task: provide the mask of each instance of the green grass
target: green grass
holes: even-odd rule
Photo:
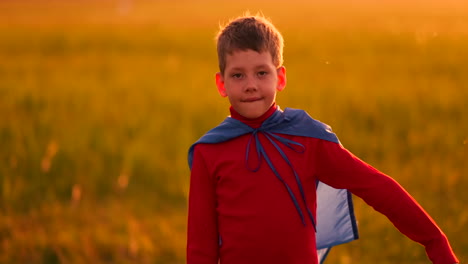
[[[189,175],[186,160],[187,148],[199,137],[227,115],[228,102],[217,95],[213,80],[217,65],[214,42],[217,25],[249,9],[253,13],[262,10],[284,34],[288,86],[278,97],[280,106],[306,109],[313,117],[331,125],[343,144],[355,154],[396,179],[419,201],[446,233],[461,261],[468,260],[468,243],[463,230],[468,221],[466,186],[468,142],[468,57],[467,6],[455,1],[443,6],[434,1],[420,7],[415,3],[383,3],[381,7],[365,1],[343,6],[337,2],[309,4],[302,1],[292,1],[285,7],[278,1],[223,3],[206,1],[198,2],[183,1],[174,3],[125,1],[79,2],[3,1],[0,5],[0,263],[184,263],[186,210]],[[355,198],[361,236],[359,241],[333,248],[327,263],[427,263],[423,248],[404,237],[383,217]]]

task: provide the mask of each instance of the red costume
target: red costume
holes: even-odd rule
[[[310,224],[304,225],[301,221],[287,191],[265,162],[261,162],[258,171],[249,170],[249,164],[245,164],[246,148],[251,135],[244,135],[225,142],[214,144],[197,144],[194,150],[190,188],[187,251],[187,264],[217,264],[219,259],[222,264],[257,264],[266,263],[291,264],[318,263],[314,227]],[[425,246],[427,254],[433,263],[447,264],[458,262],[445,236],[430,217],[396,181],[373,168],[356,157],[337,143],[315,138],[286,135],[281,136],[301,144],[306,148],[302,154],[284,146],[280,146],[291,162],[301,181],[307,198],[306,204],[301,200],[297,200],[305,213],[307,205],[315,216],[316,198],[316,181],[318,180],[336,188],[349,190],[375,209],[388,217],[400,231],[411,239]],[[260,140],[279,173],[297,197],[301,196],[290,167],[275,148],[264,136],[258,135]],[[241,121],[252,127],[257,128],[276,110],[275,105],[258,119],[245,119],[231,108],[231,117]],[[255,160],[250,167],[256,167]]]

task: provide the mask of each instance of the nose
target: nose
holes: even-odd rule
[[[254,76],[250,76],[244,79],[247,81],[245,81],[244,90],[246,92],[253,92],[257,90],[257,81]]]

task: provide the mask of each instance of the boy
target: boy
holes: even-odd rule
[[[220,95],[229,99],[231,115],[219,126],[211,130],[191,147],[189,154],[191,173],[189,200],[187,246],[187,263],[222,264],[276,263],[287,264],[319,263],[316,248],[327,247],[357,238],[350,197],[338,189],[347,189],[377,210],[387,216],[402,233],[425,246],[428,256],[433,263],[447,264],[458,262],[446,237],[429,216],[403,188],[392,179],[368,165],[343,148],[328,126],[312,119],[303,110],[287,109],[283,112],[275,103],[276,93],[286,87],[286,71],[282,64],[283,39],[281,35],[268,20],[257,16],[247,16],[235,19],[220,31],[217,38],[217,47],[220,72],[216,74],[216,84]],[[322,220],[322,212],[336,214],[337,224],[332,224],[328,235],[333,236],[342,231],[343,225],[348,225],[352,236],[324,243],[318,247],[321,225],[327,225],[334,219]],[[328,185],[334,187],[337,192],[332,194],[346,203],[322,206],[322,211],[316,215],[317,204],[316,194]]]

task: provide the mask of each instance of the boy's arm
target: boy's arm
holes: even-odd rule
[[[200,145],[197,145],[194,151],[190,182],[188,210],[187,249],[187,264],[218,264],[218,239],[215,192],[215,181],[209,174],[205,161],[201,153],[197,150]]]
[[[436,224],[424,210],[396,181],[365,163],[348,151],[339,144],[322,140],[319,140],[317,158],[317,175],[319,180],[333,187],[341,189],[348,189],[354,194],[362,198],[365,202],[384,215],[393,223],[398,230],[411,239],[425,246],[426,252],[431,261],[436,264],[446,264],[459,263],[452,250],[446,237]]]

